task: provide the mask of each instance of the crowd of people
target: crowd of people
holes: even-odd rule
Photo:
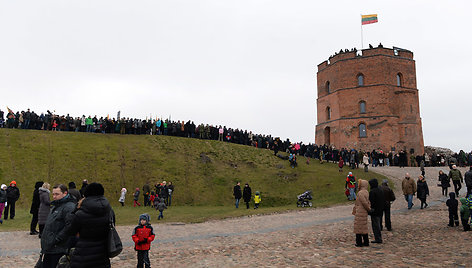
[[[354,232],[356,236],[355,247],[362,247],[369,246],[368,229],[368,217],[370,214],[372,228],[374,239],[373,243],[383,243],[381,230],[383,230],[382,218],[385,217],[385,226],[388,232],[392,230],[390,207],[396,199],[395,195],[388,185],[388,180],[384,180],[381,186],[378,186],[378,180],[374,178],[367,182],[366,180],[356,180],[351,171],[347,176],[345,186],[347,195],[349,200],[355,200],[355,204],[351,213],[355,216],[354,221]],[[454,191],[449,194],[449,199],[445,202],[448,208],[449,218],[448,226],[452,227],[459,226],[459,217],[464,231],[471,231],[470,225],[472,212],[472,164],[463,177],[456,165],[452,165],[448,175],[441,170],[438,177],[439,184],[442,188],[442,194],[447,196],[447,189],[451,186],[449,181],[453,181]],[[410,174],[406,173],[402,183],[402,191],[409,210],[414,206],[413,200],[413,196],[416,195],[420,202],[420,209],[424,209],[428,207],[427,198],[430,194],[428,185],[423,174],[418,176],[417,180],[412,179]],[[456,197],[460,197],[459,192],[464,181],[467,188],[466,195],[460,198],[460,207]],[[357,196],[355,192],[358,188]],[[370,185],[370,191],[367,190]]]
[[[395,151],[395,149],[386,152],[379,148],[371,151],[364,151],[353,148],[343,148],[339,149],[329,145],[305,144],[301,142],[292,142],[287,138],[284,142],[281,138],[270,135],[256,134],[250,131],[222,126],[216,126],[201,123],[197,125],[192,121],[179,120],[175,121],[169,119],[157,118],[153,119],[149,118],[143,119],[120,117],[116,118],[91,116],[84,116],[75,117],[68,115],[58,115],[48,110],[44,113],[38,113],[28,110],[15,112],[8,108],[6,113],[0,109],[0,127],[23,129],[84,132],[109,134],[164,135],[224,141],[244,145],[273,150],[275,155],[282,151],[295,155],[289,159],[291,168],[297,167],[296,156],[303,156],[307,158],[316,158],[323,162],[338,162],[341,158],[343,163],[353,168],[358,168],[360,164],[366,164],[363,156],[367,155],[369,164],[374,167],[379,166],[420,166],[423,162],[424,166],[449,166],[453,163],[461,167],[472,165],[472,152],[467,153],[462,150],[458,153],[447,155],[443,153],[430,153],[419,155],[403,150]]]

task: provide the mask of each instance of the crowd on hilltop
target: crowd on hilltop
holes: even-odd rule
[[[358,168],[360,164],[366,164],[365,155],[370,166],[397,166],[401,167],[410,166],[442,166],[454,164],[461,166],[467,166],[472,164],[472,152],[466,153],[462,150],[458,153],[451,155],[433,153],[418,155],[401,150],[385,152],[381,148],[369,151],[345,148],[338,149],[332,146],[325,145],[305,144],[301,142],[293,143],[288,139],[284,141],[279,138],[268,135],[255,134],[251,131],[223,126],[215,126],[201,123],[197,125],[192,121],[163,119],[159,118],[153,119],[142,119],[121,117],[117,119],[108,117],[87,116],[73,117],[69,115],[57,115],[49,111],[39,114],[29,109],[16,113],[9,109],[6,113],[0,110],[0,127],[24,129],[102,133],[130,134],[141,135],[163,135],[193,138],[216,140],[251,146],[273,150],[275,156],[281,151],[329,162],[338,162],[341,158],[344,163],[352,168]],[[297,166],[293,159],[287,158],[292,166]]]

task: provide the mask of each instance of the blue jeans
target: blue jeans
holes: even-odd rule
[[[163,211],[159,211],[158,221],[159,220],[162,218],[163,218]]]
[[[168,206],[171,206],[172,194],[169,194],[168,197]]]
[[[356,198],[355,188],[349,188],[349,200],[355,200]]]
[[[413,205],[412,201],[413,199],[413,195],[411,194],[407,194],[409,195],[405,195],[405,199],[408,203],[408,209],[411,209]]]
[[[235,205],[237,209],[239,206],[240,199],[235,199]]]
[[[86,132],[92,132],[92,125],[87,125],[86,128]]]

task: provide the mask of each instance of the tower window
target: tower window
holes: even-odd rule
[[[359,137],[367,137],[366,129],[366,125],[364,123],[360,123],[362,124],[359,124]]]
[[[326,92],[330,93],[331,91],[330,87],[330,83],[328,80],[325,85]]]
[[[366,103],[365,101],[362,101],[359,103],[360,113],[366,113]]]
[[[403,74],[399,73],[396,75],[397,86],[401,87],[402,85],[402,75]]]
[[[326,108],[326,116],[327,120],[330,120],[331,118],[331,110],[329,106]]]
[[[364,75],[362,74],[358,74],[357,78],[358,86],[364,86]]]

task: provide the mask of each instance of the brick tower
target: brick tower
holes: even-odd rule
[[[393,150],[397,151],[404,150],[415,155],[424,153],[424,147],[421,120],[420,116],[418,91],[416,83],[416,75],[415,64],[412,51],[396,48],[392,49],[380,47],[365,49],[360,52],[354,50],[341,52],[318,65],[317,80],[318,95],[317,104],[317,121],[315,138],[317,144],[333,145],[337,148],[355,148],[369,151],[380,148],[385,151]]]

